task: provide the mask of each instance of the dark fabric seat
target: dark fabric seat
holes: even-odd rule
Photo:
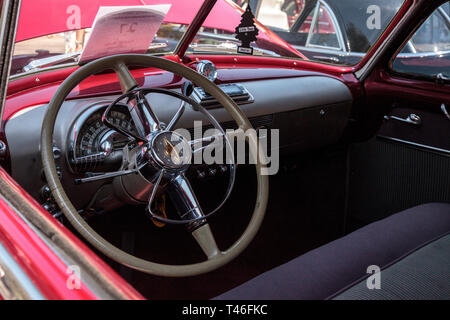
[[[379,299],[450,299],[450,204],[442,203],[430,203],[411,208],[364,227],[344,237],[309,252],[287,263],[269,271],[215,298],[218,299]],[[366,269],[374,264],[382,270],[380,274],[381,289],[367,289],[366,280],[370,275]]]

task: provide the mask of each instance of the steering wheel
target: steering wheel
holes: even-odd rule
[[[183,111],[181,107],[167,127],[162,125],[153,111],[145,95],[155,89],[140,88],[130,72],[128,66],[152,67],[176,74],[190,81],[212,95],[225,109],[244,132],[252,127],[246,116],[231,98],[224,93],[220,88],[203,76],[186,66],[166,59],[138,54],[121,54],[98,59],[79,68],[63,81],[48,105],[43,122],[41,134],[41,153],[43,169],[54,199],[70,223],[88,242],[108,257],[131,268],[154,275],[172,277],[192,276],[212,271],[222,266],[238,256],[249,244],[255,236],[263,221],[268,199],[268,177],[263,173],[266,163],[256,135],[245,135],[251,155],[255,161],[257,184],[256,202],[252,216],[245,230],[236,242],[225,251],[220,251],[206,219],[211,214],[204,214],[192,189],[188,180],[184,174],[189,165],[184,159],[189,158],[189,153],[194,151],[189,140],[171,130]],[[81,81],[104,70],[114,70],[118,77],[123,95],[107,108],[103,120],[106,125],[137,141],[134,148],[124,156],[127,165],[124,175],[114,179],[123,179],[129,176],[138,177],[147,183],[148,210],[152,215],[151,204],[159,186],[165,183],[172,191],[174,204],[182,221],[190,226],[189,230],[203,251],[206,257],[204,261],[192,264],[178,265],[161,264],[139,258],[125,252],[111,244],[92,229],[73,205],[64,190],[57,173],[53,153],[53,130],[58,113],[66,97]],[[124,131],[108,122],[106,114],[113,105],[126,98],[134,101],[134,105],[128,107],[134,114],[133,121],[139,134]],[[223,130],[211,114],[193,100],[183,95],[166,90],[165,94],[173,95],[199,109],[223,135]],[[167,153],[169,147],[170,157],[164,157],[156,149],[162,145],[166,145],[163,149]],[[230,183],[224,202],[230,193],[233,184]],[[229,147],[228,139],[225,134],[225,144]],[[151,218],[162,219],[157,214]],[[135,194],[136,198],[143,195]]]

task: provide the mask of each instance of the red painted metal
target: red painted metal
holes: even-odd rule
[[[64,271],[68,268],[45,244],[17,215],[9,205],[0,198],[0,240],[2,243],[22,268],[34,282],[37,288],[41,291],[45,298],[52,299],[96,299],[95,295],[82,282],[79,290],[69,290],[66,284],[68,276]]]
[[[439,111],[439,107],[443,102],[450,103],[450,85],[446,85],[436,84],[435,82],[412,78],[412,77],[397,75],[391,70],[392,59],[400,52],[402,48],[401,44],[406,42],[413,34],[414,27],[420,25],[428,15],[440,5],[446,1],[444,0],[431,2],[426,0],[409,0],[400,11],[399,16],[408,21],[408,25],[404,26],[398,37],[398,44],[382,57],[379,62],[365,82],[364,85],[367,96],[371,101],[386,101],[386,98],[393,102],[410,102],[416,105],[422,105],[425,107],[436,106]],[[403,63],[413,63],[418,61],[412,59],[403,61]],[[438,58],[433,60],[434,65],[440,62]],[[449,62],[441,61],[444,68]],[[423,64],[427,63],[426,59],[422,59]],[[393,24],[398,24],[395,19]],[[387,33],[382,36],[387,38]],[[390,30],[385,31],[390,33]]]
[[[245,56],[223,55],[189,55],[190,60],[194,61],[198,59],[207,59],[216,63],[219,68],[223,67],[232,68],[248,67],[259,68],[287,68],[299,70],[306,70],[320,72],[336,76],[353,71],[352,67],[345,67],[319,63],[305,60],[291,59],[274,57],[262,56]]]
[[[315,64],[310,62],[276,58],[245,56],[223,56],[207,55],[205,56],[191,56],[190,59],[207,59],[215,62],[219,70],[218,83],[279,78],[306,75],[312,75],[311,71],[324,73],[345,80],[341,75],[350,69],[328,65]],[[4,109],[3,119],[7,120],[15,113],[28,107],[48,103],[61,83],[76,68],[72,68],[44,73],[34,76],[13,81],[9,85],[7,98]],[[115,94],[120,92],[116,73],[105,73],[93,76],[85,80],[71,92],[67,99],[97,96],[109,94]],[[166,72],[156,69],[146,68],[148,69],[137,69],[131,71],[140,86],[147,87],[176,87],[182,85],[183,79]],[[222,74],[219,69],[234,69]],[[169,57],[177,61],[177,56]]]
[[[364,86],[368,96],[376,98],[377,97],[384,97],[388,96],[398,101],[405,100],[419,102],[421,101],[425,104],[434,104],[439,106],[443,103],[450,103],[450,85],[439,85],[431,81],[418,80],[405,78],[389,74],[384,68],[377,68],[366,81]]]
[[[73,290],[68,289],[66,285],[68,274],[66,274],[67,266],[47,245],[17,214],[4,200],[0,198],[0,240],[18,263],[34,282],[36,286],[47,299],[98,299],[81,280],[81,289]],[[116,287],[127,297],[131,299],[143,299],[143,297],[74,235],[58,222],[46,211],[0,167],[0,178],[8,183],[22,198],[23,202],[33,207],[46,220],[61,231],[62,235],[78,250],[79,254],[89,259],[99,272],[110,279],[111,285]]]

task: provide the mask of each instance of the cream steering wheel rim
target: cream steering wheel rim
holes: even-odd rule
[[[256,139],[249,140],[250,150],[256,162],[257,191],[255,206],[249,223],[245,230],[236,242],[229,248],[202,262],[183,265],[171,265],[152,262],[133,256],[114,246],[93,230],[75,209],[64,190],[58,176],[52,150],[53,146],[53,131],[57,115],[65,99],[72,90],[83,80],[94,74],[107,69],[112,69],[117,73],[123,92],[131,89],[133,79],[127,67],[127,65],[152,67],[174,73],[191,81],[197,86],[201,87],[211,94],[228,112],[243,131],[253,128],[245,115],[232,99],[227,96],[219,87],[195,71],[181,64],[166,59],[137,54],[126,54],[102,58],[86,64],[71,74],[59,87],[49,104],[44,117],[41,134],[41,155],[44,172],[54,198],[66,218],[81,235],[98,250],[110,258],[131,268],[154,275],[170,277],[181,277],[197,275],[215,270],[237,257],[249,244],[254,238],[262,223],[267,206],[269,181],[268,176],[263,174],[265,161],[258,161],[264,157]],[[198,236],[203,237],[203,232]]]

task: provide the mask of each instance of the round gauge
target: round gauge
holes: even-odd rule
[[[75,157],[83,157],[97,154],[101,152],[108,154],[113,151],[121,149],[129,142],[129,138],[105,126],[102,121],[102,117],[104,110],[103,108],[91,114],[83,124],[77,136],[75,148]],[[128,131],[133,132],[136,130],[135,129],[128,111],[124,108],[114,108],[109,114],[108,120],[112,123]]]
[[[213,62],[212,62],[208,60],[203,60],[199,61],[196,68],[198,72],[204,76],[209,80],[213,82],[214,82],[217,77],[217,71],[216,67]]]

